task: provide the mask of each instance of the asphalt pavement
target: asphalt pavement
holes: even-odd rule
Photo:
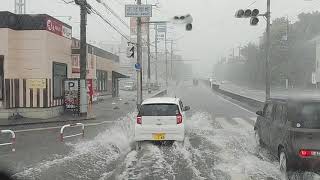
[[[112,121],[88,125],[85,131],[85,138],[78,137],[59,142],[59,129],[53,129],[33,131],[23,131],[18,134],[21,139],[17,143],[16,152],[10,152],[10,149],[1,148],[0,161],[13,171],[15,177],[22,179],[66,179],[70,180],[77,179],[171,179],[183,180],[194,179],[268,179],[272,180],[281,178],[276,158],[271,155],[269,151],[256,146],[254,138],[253,124],[256,118],[255,114],[236,103],[220,96],[211,91],[208,87],[200,85],[195,87],[190,83],[185,83],[170,88],[169,95],[180,97],[185,105],[191,106],[191,110],[187,113],[187,117],[184,121],[186,125],[186,137],[184,145],[175,143],[171,146],[163,146],[150,143],[144,143],[140,151],[132,150],[133,129],[136,113],[134,109],[127,111],[123,109],[123,114],[114,117]],[[310,178],[314,175],[310,173],[304,173],[305,177]],[[67,133],[78,133],[79,129],[74,128],[72,132]]]

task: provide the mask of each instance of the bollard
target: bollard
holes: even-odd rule
[[[82,136],[84,139],[84,127],[85,127],[83,123],[77,123],[73,124],[68,124],[61,127],[60,132],[60,141],[63,142],[64,140],[64,139],[78,136]],[[64,136],[64,129],[70,127],[78,127],[81,126],[82,128],[82,129],[81,133],[69,135],[68,136]]]
[[[15,152],[15,148],[16,138],[14,131],[10,130],[0,130],[0,134],[4,134],[7,133],[11,134],[11,141],[7,143],[4,143],[0,144],[0,146],[3,146],[12,145],[12,152]]]

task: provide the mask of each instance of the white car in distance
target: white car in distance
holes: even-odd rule
[[[142,103],[136,120],[135,127],[135,132],[134,139],[136,146],[136,150],[140,149],[142,141],[178,141],[183,143],[185,135],[185,127],[184,123],[185,117],[185,111],[187,111],[191,108],[188,106],[183,106],[182,102],[179,98],[165,97],[161,97],[157,98],[153,98],[147,99]]]

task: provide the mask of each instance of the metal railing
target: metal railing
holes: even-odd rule
[[[0,146],[6,146],[10,145],[12,146],[12,150],[14,153],[15,149],[15,146],[16,136],[14,132],[15,131],[9,130],[0,130],[0,134],[11,134],[11,141],[9,142],[0,144]]]
[[[73,124],[68,124],[61,127],[60,132],[60,139],[62,143],[64,139],[73,137],[80,136],[84,137],[84,129],[85,127],[83,123],[77,123]],[[75,127],[79,127],[80,125],[82,128],[82,132],[80,133],[70,135],[66,136],[64,136],[64,129],[70,127],[70,128],[73,127],[71,128]]]

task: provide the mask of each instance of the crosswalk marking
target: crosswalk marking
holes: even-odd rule
[[[218,122],[221,126],[221,127],[225,129],[240,128],[250,128],[254,125],[255,121],[255,117],[225,117],[227,116],[219,117],[221,116],[217,117],[216,116],[215,121]]]
[[[221,128],[228,129],[235,127],[233,126],[225,120],[227,119],[225,118],[218,117],[214,119],[223,127]]]
[[[250,127],[251,127],[251,123],[241,118],[237,117],[234,117],[236,118],[232,118],[237,122],[238,122],[239,125],[245,128]]]

